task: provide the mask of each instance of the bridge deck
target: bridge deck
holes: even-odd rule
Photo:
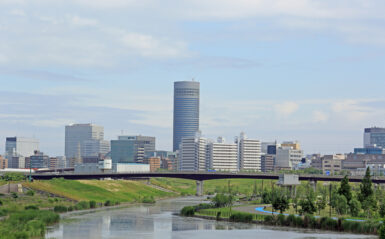
[[[202,181],[203,180],[226,179],[265,179],[278,180],[279,174],[246,173],[217,173],[195,172],[188,173],[184,172],[154,172],[152,173],[109,173],[87,174],[64,173],[36,174],[32,174],[32,178],[38,180],[47,180],[55,178],[61,178],[77,180],[78,179],[99,179],[104,178],[121,179],[144,178],[159,177],[178,178],[196,180]],[[336,182],[340,181],[344,176],[335,176],[313,175],[299,175],[299,181],[332,181]],[[372,182],[380,184],[385,183],[385,177],[372,177]],[[349,182],[361,182],[364,177],[349,177]]]

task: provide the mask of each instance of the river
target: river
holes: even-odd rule
[[[340,239],[361,238],[377,238],[373,236],[346,234],[330,232],[280,227],[273,227],[253,224],[235,223],[207,220],[195,218],[180,217],[172,214],[178,212],[183,206],[199,204],[202,199],[195,198],[179,198],[159,201],[154,205],[144,205],[126,208],[97,211],[91,213],[77,214],[63,220],[58,224],[48,230],[45,238],[70,239],[122,239],[124,238],[133,239],[213,239],[217,238],[224,239],[252,238],[273,239],[277,238],[292,239],[319,239],[336,238]]]

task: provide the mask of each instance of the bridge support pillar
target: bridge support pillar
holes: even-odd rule
[[[196,183],[196,196],[203,196],[203,181],[201,180],[197,180]]]

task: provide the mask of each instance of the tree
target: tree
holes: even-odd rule
[[[348,204],[352,198],[352,196],[351,187],[350,187],[348,178],[345,174],[345,177],[341,180],[339,190],[338,188],[338,193],[341,195],[345,196],[346,199]]]
[[[358,216],[361,209],[361,205],[359,201],[356,199],[352,199],[349,206],[350,212],[352,216]]]
[[[301,207],[301,209],[299,211],[301,215],[306,214],[314,214],[317,210],[316,206],[315,206],[313,201],[308,198],[304,199],[302,199],[299,203],[299,204]]]
[[[337,212],[339,215],[346,214],[348,208],[347,199],[346,200],[345,196],[337,194],[336,196],[335,194],[335,208]]]
[[[362,205],[364,201],[373,196],[373,191],[371,177],[369,166],[366,171],[366,173],[360,185],[360,191],[358,197],[358,199]]]
[[[296,213],[298,213],[298,203],[299,205],[298,197],[296,194],[295,197],[292,199],[293,207],[294,208]]]
[[[289,201],[286,195],[284,195],[277,193],[278,194],[274,196],[272,202],[272,206],[275,210],[279,210],[281,214],[286,210],[289,208]]]
[[[385,217],[385,204],[383,200],[380,205],[379,213],[381,217]]]
[[[234,197],[231,195],[217,194],[213,199],[212,197],[212,203],[215,205],[213,206],[219,208],[222,207],[231,207],[234,201]]]
[[[320,211],[324,209],[325,209],[326,205],[326,198],[324,197],[319,197],[316,203],[316,205],[320,216]]]
[[[384,218],[383,223],[381,223],[381,225],[379,229],[379,238],[381,239],[385,239],[385,224],[384,220],[385,220]]]

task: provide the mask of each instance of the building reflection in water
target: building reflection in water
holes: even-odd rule
[[[174,216],[172,212],[164,212],[156,207],[138,207],[120,211],[111,211],[81,216],[82,219],[76,222],[66,223],[61,227],[62,233],[62,238],[69,239],[85,239],[90,238],[94,239],[111,238],[129,238],[160,239],[172,239],[173,236],[172,231],[185,231],[227,229],[231,229],[226,225],[220,224],[220,226],[214,221],[201,220],[196,218],[191,218]]]

